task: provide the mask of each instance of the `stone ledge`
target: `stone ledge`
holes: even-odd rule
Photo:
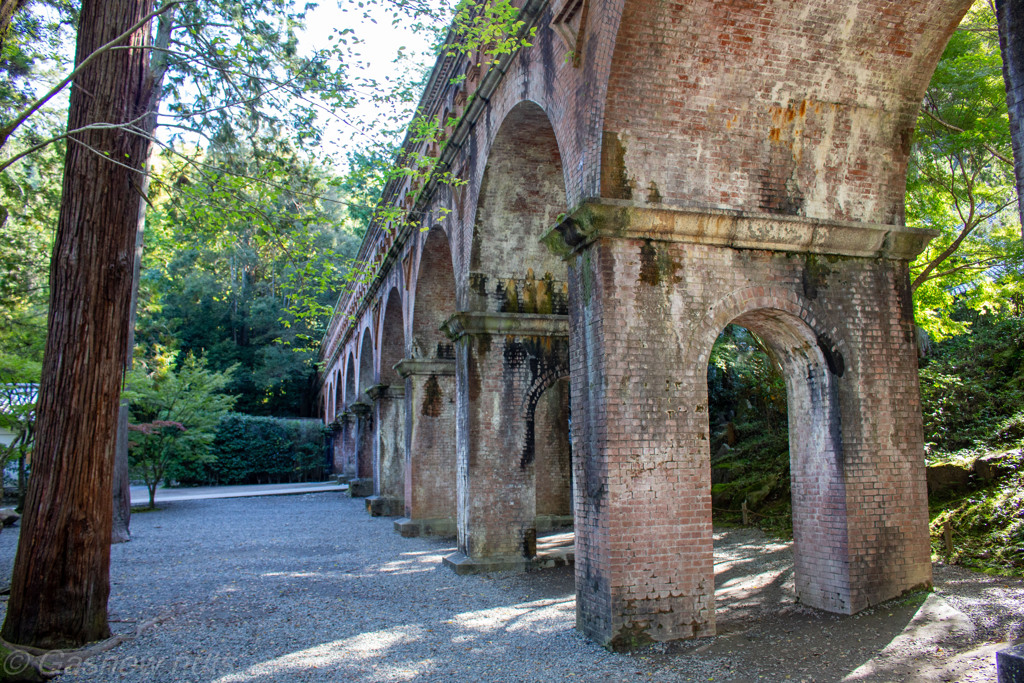
[[[458,312],[449,318],[442,326],[442,330],[451,339],[455,341],[466,335],[490,334],[501,335],[551,337],[569,337],[569,325],[568,316],[562,315],[507,313],[475,312]]]
[[[365,497],[373,495],[373,483],[372,479],[356,478],[349,481],[349,491],[350,497]]]
[[[460,552],[444,557],[444,564],[458,575],[463,575],[505,571],[526,571],[532,564],[530,560],[522,557],[500,557],[473,559]]]
[[[555,253],[565,258],[598,239],[606,237],[690,243],[737,248],[843,256],[911,260],[921,252],[938,231],[910,228],[904,226],[835,221],[802,217],[738,211],[660,206],[640,206],[623,200],[591,199],[581,203],[578,208],[542,236],[541,240]]]
[[[403,537],[409,538],[418,537],[453,537],[457,535],[457,524],[455,518],[449,519],[438,518],[432,519],[416,519],[402,518],[394,521],[394,529]]]
[[[455,375],[455,361],[448,359],[417,359],[407,358],[396,363],[393,367],[398,374],[403,378],[415,375]]]
[[[376,401],[383,399],[402,399],[405,395],[405,387],[401,385],[394,385],[380,384],[369,387],[366,391],[371,400]]]
[[[398,499],[393,497],[373,495],[366,498],[366,510],[371,516],[380,517],[397,517],[404,514],[404,501]]]

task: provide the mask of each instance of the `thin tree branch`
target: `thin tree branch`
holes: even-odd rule
[[[925,106],[921,110],[924,114],[942,126],[955,132],[966,133],[965,130],[945,121],[932,112]],[[1014,161],[1003,154],[986,143],[979,142],[985,149],[996,158],[1012,167]]]
[[[144,26],[153,18],[162,14],[181,2],[183,0],[170,0],[164,6],[148,14],[131,27],[115,38],[91,53],[62,80],[47,93],[30,105],[10,123],[0,128],[0,150],[4,146],[14,131],[19,127],[33,114],[61,91],[93,61]],[[139,46],[139,49],[148,49],[148,46]]]

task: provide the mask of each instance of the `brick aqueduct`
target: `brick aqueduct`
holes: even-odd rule
[[[323,345],[322,416],[333,428],[334,467],[366,492],[372,514],[400,516],[395,528],[403,534],[458,534],[458,552],[447,561],[458,572],[527,567],[536,550],[536,533],[574,519],[578,627],[612,649],[715,633],[706,368],[713,341],[728,323],[741,324],[764,338],[786,374],[789,410],[796,590],[802,604],[849,614],[931,581],[922,434],[908,264],[932,235],[904,227],[905,178],[915,117],[937,60],[971,0],[524,0],[520,17],[538,31],[529,46],[489,67],[461,57],[440,57],[421,101],[423,111],[444,121],[458,116],[439,148],[423,148],[463,182],[417,186],[408,179],[389,183],[382,201],[409,211],[410,223],[370,225],[359,257],[380,267],[376,277],[341,299]]]

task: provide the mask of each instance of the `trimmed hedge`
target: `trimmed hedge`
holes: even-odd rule
[[[217,428],[211,450],[214,457],[210,462],[189,462],[176,464],[167,470],[167,480],[186,486],[225,485],[317,481],[325,480],[328,473],[325,454],[325,427],[317,420],[286,419],[231,413],[222,418]]]

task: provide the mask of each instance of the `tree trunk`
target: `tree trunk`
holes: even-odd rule
[[[112,485],[113,489],[113,500],[111,541],[112,545],[131,541],[130,531],[131,501],[128,443],[128,429],[129,413],[127,401],[122,401],[119,407]],[[131,317],[130,327],[134,321],[134,316]],[[132,359],[129,354],[129,364]]]
[[[128,437],[129,409],[128,402],[122,399],[119,408],[114,461],[113,484],[113,510],[111,540],[112,545],[131,541],[130,530],[131,504],[129,450]],[[126,347],[126,371],[131,369],[135,335],[135,328],[143,242],[145,209],[145,205],[140,202],[140,213],[136,236],[131,298]],[[143,195],[148,189],[148,177],[143,183]],[[147,161],[147,173],[150,167]]]
[[[1022,237],[1024,237],[1024,0],[995,0],[1001,51],[1003,60],[1003,72],[1005,81],[1018,196],[1018,205],[1022,228]]]
[[[111,543],[130,542],[131,493],[130,488],[130,471],[128,435],[129,410],[127,401],[122,401],[119,410],[114,467],[113,496],[113,513]],[[162,93],[162,85],[167,67],[166,50],[169,46],[173,24],[174,7],[159,16],[154,46],[158,51],[150,57],[150,69],[149,100],[146,106],[147,116],[139,127],[151,136],[154,132],[157,124],[157,115]],[[130,371],[135,341],[135,326],[137,318],[137,306],[145,228],[146,204],[140,201],[135,247],[130,313],[128,331],[126,369]],[[143,197],[148,197],[151,160],[147,155],[145,175],[140,184],[140,192]],[[149,507],[153,507],[152,495]]]
[[[16,14],[27,5],[28,0],[0,0],[0,52],[2,52],[6,39],[9,34],[10,26]]]
[[[149,151],[149,138],[117,128],[87,130],[70,140],[65,163],[62,200],[51,267],[48,334],[38,401],[36,445],[6,619],[0,634],[6,641],[44,648],[76,647],[108,636],[109,552],[112,516],[112,472],[119,399],[126,356],[134,255],[144,169]],[[146,29],[139,29],[124,43],[138,49],[110,50],[91,63],[76,79],[70,94],[68,129],[99,123],[139,122],[146,112],[150,96]],[[84,0],[80,15],[76,63],[141,20],[151,9],[151,0]]]

